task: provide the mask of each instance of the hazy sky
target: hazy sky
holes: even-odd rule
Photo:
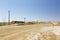
[[[25,17],[26,17],[26,21],[38,21],[36,20],[41,21],[60,21],[60,0],[0,0],[0,21],[7,21],[8,17],[8,10],[10,10],[11,16],[11,21],[14,20],[23,20],[24,18]]]

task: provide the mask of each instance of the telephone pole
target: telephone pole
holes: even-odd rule
[[[26,18],[24,18],[24,25],[26,21]]]
[[[10,10],[8,10],[8,25],[10,25]]]

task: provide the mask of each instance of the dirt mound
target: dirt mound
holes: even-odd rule
[[[56,34],[52,32],[48,32],[50,31],[42,33],[40,39],[43,40],[56,40]]]

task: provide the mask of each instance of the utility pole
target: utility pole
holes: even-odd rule
[[[26,21],[26,18],[24,18],[24,25]]]
[[[10,10],[8,10],[8,25],[10,25]]]

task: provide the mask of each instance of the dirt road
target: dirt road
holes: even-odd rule
[[[11,26],[2,26],[2,27],[0,27],[0,40],[30,40],[31,39],[32,40],[33,37],[34,37],[34,35],[36,35],[37,33],[49,31],[48,30],[51,31],[51,30],[56,33],[57,35],[60,35],[60,31],[59,30],[60,30],[60,27],[59,26],[58,27],[57,26],[56,27],[53,27],[53,26],[44,26],[42,27],[42,26],[40,26],[38,23],[37,25],[13,26],[11,25]],[[54,30],[54,31],[53,30]],[[56,32],[57,31],[57,32]],[[59,31],[59,32],[58,32]]]

